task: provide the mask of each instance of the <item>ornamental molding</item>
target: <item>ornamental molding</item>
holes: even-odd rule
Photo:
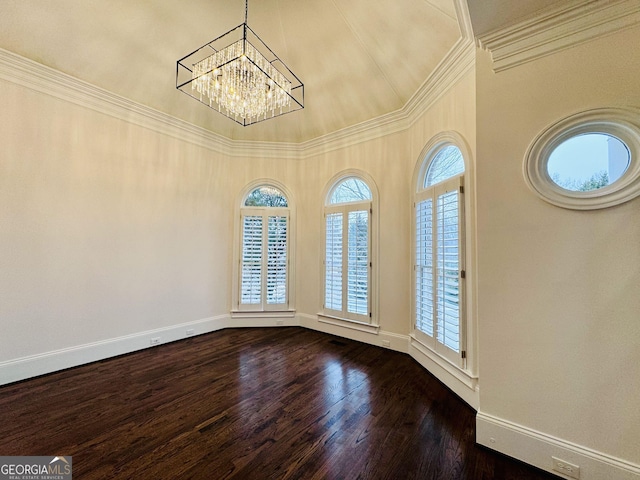
[[[541,12],[533,18],[478,36],[478,42],[481,47],[490,51],[493,59],[493,70],[497,73],[557,52],[640,24],[640,3],[636,0],[571,0],[560,2],[563,6]]]
[[[0,48],[0,79],[7,81],[52,97],[113,117],[230,157],[236,157],[304,159],[407,130],[423,114],[475,66],[475,45],[471,39],[461,38],[454,46],[403,108],[361,123],[300,143],[243,141],[233,140],[131,100],[16,54]]]

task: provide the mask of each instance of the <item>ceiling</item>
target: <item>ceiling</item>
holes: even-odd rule
[[[175,89],[176,61],[244,21],[244,1],[237,0],[3,0],[0,21],[0,47],[137,102],[234,140],[300,143],[401,109],[417,91],[461,36],[454,0],[253,0],[249,1],[248,24],[305,84],[305,109],[244,128]],[[468,0],[473,25],[485,31],[552,4],[554,0]]]
[[[563,6],[580,3],[587,3],[589,0],[501,0],[468,0],[469,13],[475,36],[482,36],[487,33],[516,23],[530,18],[543,11]]]

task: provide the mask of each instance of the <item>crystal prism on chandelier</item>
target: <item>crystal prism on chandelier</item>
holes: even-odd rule
[[[258,36],[247,25],[248,0],[245,1],[245,22],[194,51],[177,62],[176,87],[183,92],[245,126],[304,108],[304,85]]]

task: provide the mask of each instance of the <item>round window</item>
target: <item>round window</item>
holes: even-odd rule
[[[587,133],[572,137],[564,141],[551,152],[547,162],[547,172],[553,182],[564,189],[575,192],[583,192],[595,190],[611,185],[621,178],[628,168],[631,160],[629,149],[621,140],[614,136],[602,133]]]
[[[530,147],[525,158],[524,175],[528,186],[545,201],[566,208],[583,210],[603,208],[620,204],[640,195],[640,127],[637,123],[638,113],[620,109],[601,109],[584,112],[567,118],[549,127],[536,138]]]

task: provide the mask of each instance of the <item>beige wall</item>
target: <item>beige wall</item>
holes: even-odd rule
[[[101,341],[226,312],[228,286],[231,210],[229,171],[231,162],[197,147],[108,116],[1,81],[0,152],[0,278],[2,334],[0,338],[0,361]]]
[[[523,159],[529,143],[548,125],[571,114],[591,108],[621,106],[640,107],[640,56],[633,54],[633,46],[640,44],[640,29],[633,29],[578,46],[497,74],[492,72],[489,54],[480,51],[477,66],[478,119],[477,123],[478,297],[480,348],[480,411],[509,422],[631,462],[640,462],[640,281],[640,198],[616,207],[593,211],[569,211],[543,202],[527,189],[523,177]]]

